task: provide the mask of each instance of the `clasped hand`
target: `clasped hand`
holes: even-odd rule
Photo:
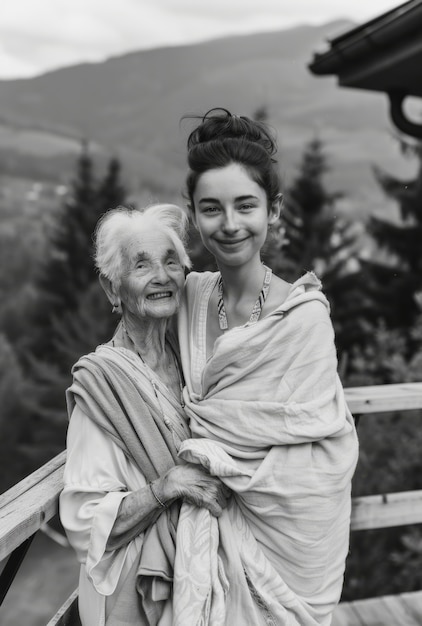
[[[212,476],[201,466],[190,464],[178,465],[172,468],[167,473],[164,478],[163,490],[165,490],[172,494],[172,498],[180,498],[199,507],[208,509],[213,516],[219,517],[226,506],[230,491],[221,481],[219,478]]]

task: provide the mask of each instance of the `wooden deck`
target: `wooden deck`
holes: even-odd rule
[[[336,609],[331,626],[422,626],[422,590],[418,592],[387,596],[341,604]]]

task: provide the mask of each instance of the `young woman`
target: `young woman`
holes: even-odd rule
[[[328,303],[314,274],[308,273],[291,285],[262,265],[261,252],[269,228],[280,214],[280,187],[274,164],[275,142],[266,126],[243,116],[239,117],[221,108],[209,111],[189,137],[187,191],[192,219],[207,249],[215,256],[219,272],[189,273],[179,316],[179,339],[186,386],[184,402],[193,438],[183,441],[178,455],[205,467],[227,485],[234,495],[218,520],[203,509],[192,512],[190,505],[183,505],[178,528],[175,573],[175,624],[250,625],[330,625],[332,612],[340,596],[349,537],[351,481],[357,459],[358,446],[353,419],[347,407],[337,372],[337,361]]]

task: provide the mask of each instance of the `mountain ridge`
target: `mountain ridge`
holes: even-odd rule
[[[287,181],[293,176],[305,144],[316,134],[325,142],[331,170],[328,176],[329,184],[351,195],[356,205],[363,202],[381,203],[381,198],[371,173],[371,163],[394,168],[401,167],[398,151],[391,139],[391,128],[382,94],[374,94],[338,88],[333,78],[316,78],[306,68],[313,54],[325,40],[353,26],[351,22],[337,21],[320,26],[299,26],[286,30],[225,37],[195,44],[148,49],[116,56],[99,63],[84,63],[48,72],[34,78],[0,81],[0,126],[39,128],[41,141],[43,127],[47,134],[73,138],[76,146],[83,139],[90,140],[97,154],[120,156],[133,184],[140,186],[150,183],[178,193],[183,184],[185,165],[185,144],[189,129],[189,121],[179,122],[186,113],[202,114],[212,107],[221,106],[241,114],[250,115],[263,106],[279,137],[283,173]],[[21,139],[18,150],[24,151],[25,140]],[[0,151],[5,147],[0,131]]]

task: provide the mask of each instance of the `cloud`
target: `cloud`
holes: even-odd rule
[[[282,0],[258,0],[244,0],[240,2],[235,0],[214,0],[210,2],[199,2],[195,0],[158,0],[160,7],[165,9],[174,16],[189,16],[204,20],[214,17],[221,22],[235,22],[240,24],[253,18],[257,18],[270,24],[274,19],[278,22],[295,23],[301,22],[308,23],[321,23],[340,18],[350,18],[364,21],[402,3],[395,0],[372,0],[368,2],[357,2],[353,0]]]
[[[36,62],[24,59],[20,59],[4,50],[3,47],[0,47],[0,77],[6,79],[12,79],[18,76],[31,76],[39,72],[39,67]]]

